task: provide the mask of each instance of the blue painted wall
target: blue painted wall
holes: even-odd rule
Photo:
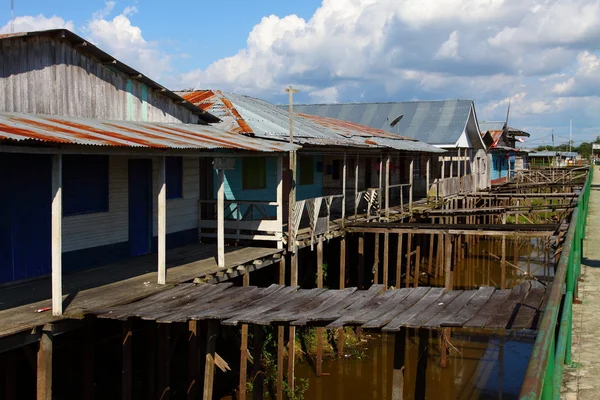
[[[492,181],[493,180],[505,177],[508,175],[508,159],[505,153],[497,153],[493,152],[492,154],[491,177]]]
[[[277,197],[276,191],[277,187],[277,161],[276,157],[266,157],[266,189],[248,190],[242,189],[242,159],[235,159],[235,169],[225,171],[225,196],[226,200],[253,200],[276,201]],[[314,183],[311,185],[297,185],[297,199],[299,200],[323,196],[323,156],[314,156],[313,168],[314,172]],[[218,177],[215,170],[214,187],[214,195],[216,199],[218,185]],[[276,207],[268,207],[267,209],[269,216],[276,216]],[[298,183],[300,178],[298,175]],[[242,207],[242,214],[244,209]]]

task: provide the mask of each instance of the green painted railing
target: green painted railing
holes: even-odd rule
[[[578,204],[572,215],[571,220],[545,310],[539,324],[538,331],[520,395],[520,400],[535,400],[539,399],[548,400],[560,399],[563,369],[564,365],[571,365],[572,313],[573,300],[577,297],[577,284],[581,271],[582,248],[588,212],[590,189],[594,171],[592,167],[578,200]]]

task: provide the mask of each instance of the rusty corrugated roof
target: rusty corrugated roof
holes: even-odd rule
[[[0,112],[0,139],[20,141],[30,140],[35,141],[84,145],[152,148],[175,149],[224,149],[245,150],[265,152],[279,152],[297,150],[300,146],[294,145],[284,142],[264,140],[240,135],[236,133],[205,125],[152,123],[89,119],[46,115]]]

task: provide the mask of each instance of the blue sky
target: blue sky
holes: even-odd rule
[[[291,84],[299,88],[298,102],[357,102],[463,98],[474,99],[479,120],[504,120],[508,103],[512,104],[509,124],[532,133],[531,146],[551,143],[551,129],[555,130],[556,142],[568,140],[569,119],[573,119],[574,141],[591,140],[600,134],[600,2],[593,0],[401,0],[349,0],[171,1],[66,1],[15,0],[15,31],[64,27],[72,30],[111,54],[172,89],[191,88],[212,88],[236,91],[278,103],[285,102],[284,88]],[[5,0],[0,16],[0,32],[10,31],[10,0]]]

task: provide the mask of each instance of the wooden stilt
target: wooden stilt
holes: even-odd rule
[[[157,203],[158,211],[157,215],[158,235],[158,284],[165,284],[167,275],[166,262],[166,229],[167,199],[166,190],[167,192],[166,181],[166,157],[161,155],[158,168],[159,169],[158,180],[159,189]]]
[[[392,378],[392,400],[404,400],[404,372],[406,352],[406,328],[402,328],[399,332],[395,334],[394,347],[393,371]]]
[[[219,323],[217,321],[210,320],[208,323],[206,341],[205,366],[204,376],[203,395],[203,400],[212,400],[213,394],[213,387],[215,364],[215,359],[216,345]]]
[[[452,272],[453,266],[453,238],[449,235],[445,235],[445,259],[444,266],[445,284],[445,288],[447,291],[452,290],[453,286],[453,270]]]
[[[383,260],[383,275],[382,282],[384,286],[385,290],[386,289],[388,288],[389,270],[389,233],[384,233],[384,237]]]
[[[415,400],[425,400],[426,398],[427,363],[428,359],[429,339],[428,331],[424,329],[418,329],[418,339],[419,343],[418,348],[418,359],[416,368],[415,391]]]
[[[53,335],[51,327],[48,327],[48,329],[44,329],[40,339],[37,358],[37,400],[52,400],[53,396],[52,397],[53,355]]]
[[[501,262],[501,289],[506,289],[506,236],[502,235],[502,243]]]
[[[364,234],[359,232],[358,241],[358,287],[363,290],[364,286],[364,270],[365,266],[364,255]]]
[[[170,324],[158,324],[158,376],[157,378],[159,400],[165,400],[170,398],[171,391],[170,388],[170,353],[171,351],[170,346],[171,342],[170,337]]]
[[[421,249],[421,236],[420,234],[417,240],[416,251],[415,261],[414,282],[414,287],[418,287],[419,283],[420,273]]]
[[[241,329],[240,361],[240,370],[239,379],[238,398],[241,400],[245,400],[247,392],[247,374],[248,334],[248,324],[242,324]]]
[[[4,371],[4,395],[3,399],[8,400],[17,400],[18,396],[18,392],[17,388],[18,384],[17,379],[17,370],[15,366],[15,357],[6,357],[5,355],[5,360],[0,365],[2,367],[2,371]]]
[[[283,385],[284,375],[285,339],[285,326],[278,326],[278,336],[277,341],[278,345],[277,354],[277,400],[283,400]],[[282,257],[280,261],[279,280],[279,285],[285,285],[285,257]]]
[[[295,326],[289,326],[288,353],[288,374],[287,378],[288,382],[288,388],[293,392],[295,385],[295,336],[296,330]],[[298,283],[298,253],[294,252],[291,256],[291,272],[290,281],[292,286],[296,286]]]
[[[428,274],[428,281],[429,283],[429,278],[432,274],[433,260],[434,244],[435,236],[434,234],[430,234],[429,241],[429,247],[428,264],[427,268]]]
[[[146,361],[146,380],[145,382],[147,398],[153,400],[156,396],[156,357],[157,351],[156,338],[157,328],[156,324],[152,324],[149,329],[146,330],[145,335]]]
[[[198,364],[199,360],[198,353],[198,321],[190,320],[188,323],[188,375],[187,398],[189,400],[195,400],[199,391],[198,386]]]
[[[128,400],[132,398],[133,369],[132,366],[132,352],[133,348],[132,341],[132,324],[131,320],[128,320],[123,323],[122,330],[122,400]]]
[[[340,244],[340,270],[339,289],[341,290],[345,288],[345,281],[346,259],[346,242],[345,237],[342,237]],[[338,328],[338,338],[337,345],[338,357],[344,357],[344,328]]]
[[[397,289],[401,287],[401,282],[402,262],[403,254],[402,250],[403,244],[403,234],[399,232],[397,242],[397,248],[396,271],[396,279],[395,288],[398,288]]]
[[[380,255],[379,248],[380,244],[379,243],[380,236],[377,232],[375,235],[374,248],[374,255],[373,276],[373,283],[378,285],[379,281],[379,265]]]
[[[413,235],[414,234],[410,233],[408,235],[406,255],[406,270],[405,287],[409,287],[410,286],[411,276],[411,263],[412,243]]]
[[[318,377],[322,375],[322,369],[323,347],[323,335],[324,329],[320,327],[316,329],[316,353],[316,376]],[[320,236],[317,248],[317,288],[323,288],[323,240]]]

